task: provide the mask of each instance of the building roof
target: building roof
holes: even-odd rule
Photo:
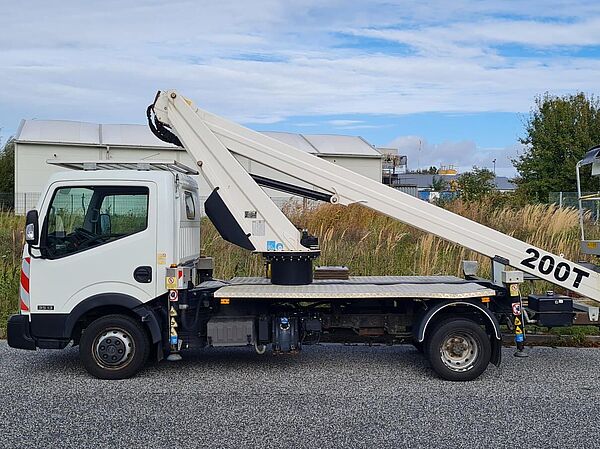
[[[95,146],[133,147],[174,149],[179,147],[162,141],[155,136],[146,125],[124,124],[100,124],[74,121],[54,120],[23,120],[17,133],[15,140],[21,143],[56,144]],[[267,131],[262,133],[308,153],[324,156],[348,156],[381,158],[382,156],[378,151],[361,137],[337,135],[309,135],[292,133]]]
[[[433,183],[433,178],[442,176],[428,174],[414,173],[406,173],[404,174],[398,174],[398,179],[401,185],[415,185],[419,188],[429,188]],[[449,181],[455,178],[455,176],[443,176],[443,179]]]
[[[404,174],[397,174],[400,185],[415,185],[420,189],[427,189],[432,186],[434,177],[443,179],[449,182],[450,181],[459,177],[461,175],[438,175],[415,173],[408,173]],[[495,185],[498,190],[516,190],[516,185],[510,181],[508,177],[497,176],[494,180]]]
[[[517,187],[515,183],[511,182],[508,177],[499,177],[497,176],[494,181],[497,189],[500,190],[516,190]]]
[[[313,134],[309,135],[303,135],[310,143],[314,147],[318,150],[319,154],[324,155],[329,155],[333,156],[350,154],[355,156],[372,157],[382,158],[382,155],[376,149],[362,138],[356,136],[336,135],[324,134],[322,135]]]
[[[74,121],[54,120],[23,120],[19,129],[15,141],[20,142],[79,145],[90,145],[138,147],[176,148],[176,146],[162,141],[155,136],[145,125],[100,124]]]
[[[267,131],[262,133],[263,134],[299,149],[311,154],[318,154],[318,150],[301,134],[282,132]]]
[[[100,143],[99,125],[91,123],[69,121],[53,120],[23,120],[20,125],[15,140],[22,142],[42,142],[65,143],[92,144],[96,144]]]

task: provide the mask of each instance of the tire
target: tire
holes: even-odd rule
[[[481,326],[470,319],[456,318],[443,321],[434,328],[427,339],[425,354],[435,372],[443,379],[453,381],[467,381],[474,380],[486,370],[491,358],[491,345],[490,338]]]
[[[80,358],[87,371],[93,376],[102,379],[124,379],[134,376],[145,364],[149,356],[150,342],[142,324],[125,315],[115,314],[99,318],[92,322],[83,332],[80,342]]]

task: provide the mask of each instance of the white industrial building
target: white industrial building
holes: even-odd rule
[[[93,160],[175,160],[191,167],[196,166],[185,150],[157,139],[145,125],[121,125],[51,120],[22,120],[15,139],[15,211],[20,214],[34,207],[49,176],[62,168],[46,163],[47,159],[88,161]],[[264,134],[375,180],[382,181],[382,154],[360,137],[336,135],[311,135],[277,132],[265,132]],[[312,187],[239,156],[240,161],[248,172],[308,187]],[[275,200],[281,202],[290,199],[283,192],[267,191]],[[200,176],[201,196],[209,196],[209,187]]]

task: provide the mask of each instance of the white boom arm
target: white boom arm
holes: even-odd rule
[[[210,187],[218,190],[224,202],[257,251],[308,251],[300,243],[300,234],[234,157],[232,153],[240,155],[312,185],[332,195],[331,202],[346,205],[357,202],[400,221],[489,257],[502,260],[504,264],[534,275],[586,297],[600,302],[600,274],[589,269],[463,217],[382,184],[281,142],[198,108],[191,102],[174,91],[165,91],[158,94],[154,107],[157,119],[172,130],[186,149],[197,162]]]

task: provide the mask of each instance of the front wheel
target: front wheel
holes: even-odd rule
[[[433,330],[428,339],[426,350],[427,357],[432,367],[437,374],[444,379],[454,381],[467,381],[475,379],[486,370],[491,358],[491,345],[490,338],[482,327],[473,321],[466,319],[451,319],[440,323]]]
[[[144,365],[148,357],[150,344],[146,333],[140,323],[125,315],[109,315],[95,320],[84,330],[80,343],[80,358],[87,371],[92,375],[101,379],[121,379],[128,378],[136,374]]]

